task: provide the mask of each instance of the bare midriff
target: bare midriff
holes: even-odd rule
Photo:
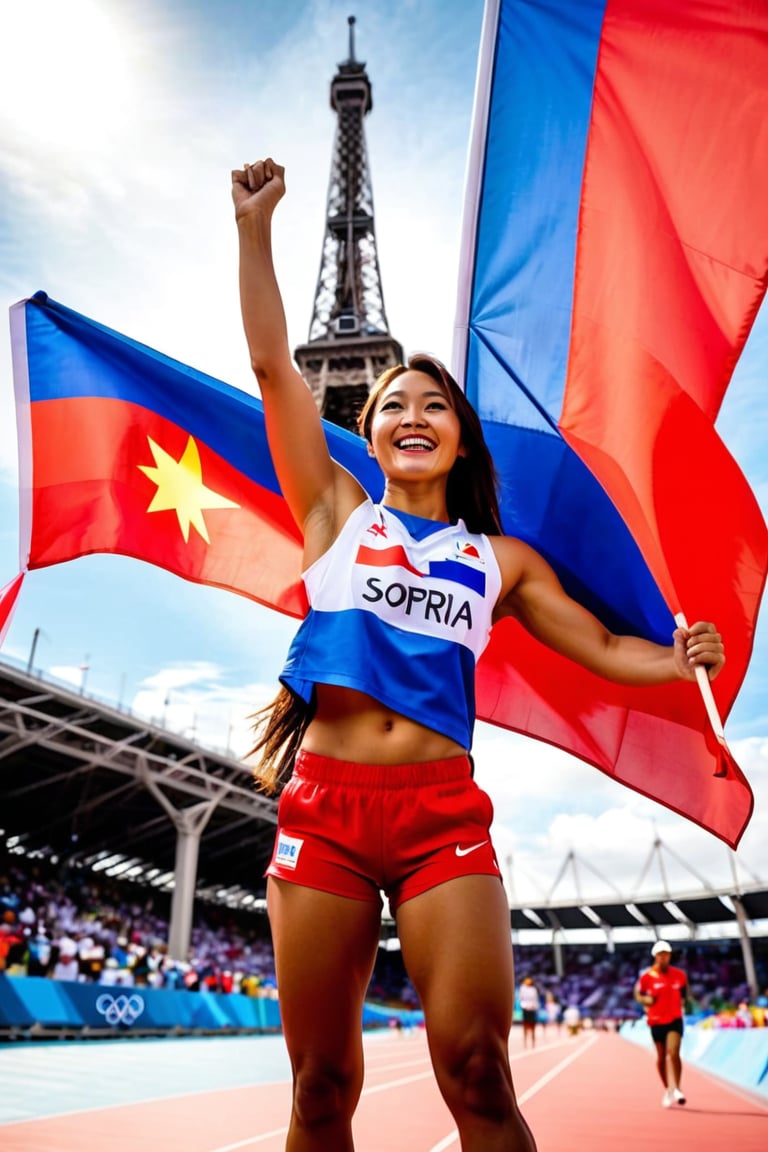
[[[373,764],[400,764],[425,762],[464,755],[466,750],[449,738],[383,705],[371,697],[351,689],[318,684],[316,712],[303,738],[302,747],[316,754],[341,760]]]

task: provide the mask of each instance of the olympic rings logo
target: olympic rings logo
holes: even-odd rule
[[[121,1023],[131,1027],[143,1012],[145,1007],[143,998],[139,994],[113,996],[109,994],[101,994],[96,1001],[96,1010],[105,1017],[105,1022],[114,1027]]]

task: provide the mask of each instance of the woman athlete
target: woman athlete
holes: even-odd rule
[[[695,665],[704,665],[713,679],[725,662],[722,639],[709,622],[676,631],[669,647],[630,636],[612,635],[591,613],[567,596],[551,568],[533,548],[501,533],[492,464],[478,417],[444,367],[425,355],[382,374],[360,416],[360,429],[385,478],[383,499],[375,505],[356,478],[330,458],[315,401],[292,361],[271,248],[272,215],[285,190],[283,168],[268,158],[232,172],[232,191],[239,236],[241,305],[247,344],[262,398],[270,451],[283,495],[304,537],[304,583],[311,606],[288,654],[277,699],[258,738],[263,788],[281,788],[277,839],[268,872],[268,903],[283,1027],[293,1071],[293,1103],[286,1148],[290,1152],[347,1152],[353,1148],[351,1123],[363,1083],[362,1008],[377,952],[383,891],[395,916],[404,962],[421,1001],[436,1082],[455,1120],[464,1152],[532,1152],[536,1144],[516,1104],[508,1055],[514,988],[509,910],[490,836],[492,802],[472,780],[470,750],[474,717],[474,667],[495,620],[511,614],[538,640],[608,680],[642,686],[695,677]]]

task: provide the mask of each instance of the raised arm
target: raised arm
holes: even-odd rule
[[[698,622],[687,629],[678,628],[673,633],[669,647],[637,637],[613,634],[598,621],[594,615],[567,595],[549,564],[532,548],[512,538],[493,538],[503,577],[504,597],[497,610],[497,616],[512,615],[533,635],[548,646],[608,680],[638,686],[659,684],[679,679],[696,680],[696,665],[704,665],[713,680],[725,662],[723,640],[712,623]]]
[[[257,378],[264,407],[266,428],[272,459],[285,499],[306,540],[310,561],[328,546],[351,509],[364,498],[364,493],[355,479],[331,460],[316,404],[307,385],[294,366],[289,348],[284,308],[274,268],[272,253],[272,215],[285,190],[284,169],[270,158],[232,172],[232,192],[239,237],[239,280],[242,317],[253,370]]]

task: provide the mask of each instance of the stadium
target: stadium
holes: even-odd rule
[[[282,1146],[290,1080],[280,1029],[280,1014],[263,889],[251,886],[269,856],[275,828],[274,803],[254,792],[242,762],[6,662],[0,668],[1,837],[0,856],[0,1073],[8,1090],[0,1121],[5,1148],[26,1152],[42,1148],[127,1150],[140,1140],[159,1150]],[[533,979],[542,1001],[535,1049],[520,1049],[519,1009],[510,1042],[519,1096],[540,1138],[562,1147],[561,1107],[568,1108],[569,1130],[596,1139],[591,1086],[597,1077],[613,1101],[598,1112],[601,1133],[614,1115],[626,1149],[639,1151],[650,1133],[663,1140],[646,1027],[631,992],[640,971],[648,965],[651,941],[662,933],[674,939],[675,961],[687,969],[693,1002],[686,1024],[696,1048],[686,1058],[686,1090],[707,1103],[689,1108],[685,1148],[719,1146],[720,1133],[737,1131],[742,1149],[758,1152],[761,1117],[765,1117],[768,962],[768,889],[757,883],[732,889],[659,892],[659,899],[550,900],[509,910],[517,980]],[[417,998],[403,968],[394,923],[385,919],[363,1015],[366,1080],[357,1126],[365,1147],[442,1148],[449,1117],[434,1087]],[[577,879],[584,862],[566,858],[553,888],[570,872]],[[544,1015],[547,993],[559,1004],[557,1018]],[[155,1143],[159,1123],[179,1141]]]
[[[50,976],[58,959],[60,934],[79,945],[80,974],[96,985],[105,979],[148,986],[240,991],[242,984],[274,989],[263,880],[257,885],[270,856],[275,830],[275,802],[256,791],[243,762],[7,663],[0,674],[0,753],[2,760],[3,911],[20,929],[26,946],[12,951],[5,969],[14,976],[29,974],[30,943],[47,952],[47,964],[32,961],[31,972]],[[640,1015],[631,993],[656,937],[670,938],[689,973],[698,1016],[733,1015],[742,1001],[754,1005],[756,1024],[768,981],[768,887],[759,882],[718,890],[659,891],[657,898],[554,898],[569,872],[578,892],[586,864],[570,853],[553,881],[550,899],[535,906],[510,906],[510,920],[518,980],[530,975],[562,1005],[577,1004],[583,1018],[610,1028]],[[395,924],[385,915],[376,967],[369,992],[374,1024],[419,1010],[400,959]],[[9,1038],[60,1034],[55,1020],[10,1018],[0,1005],[0,1027]],[[41,923],[39,908],[55,907],[57,899],[76,912],[63,933],[60,915]],[[62,1029],[69,1035],[86,1034],[70,1018]],[[244,1024],[221,1021],[226,1031],[248,1031]],[[660,840],[654,847],[661,866],[667,849]],[[141,1035],[144,1022],[137,1020],[131,1032]],[[86,1035],[100,1034],[91,1023]],[[607,893],[610,882],[597,876]]]

